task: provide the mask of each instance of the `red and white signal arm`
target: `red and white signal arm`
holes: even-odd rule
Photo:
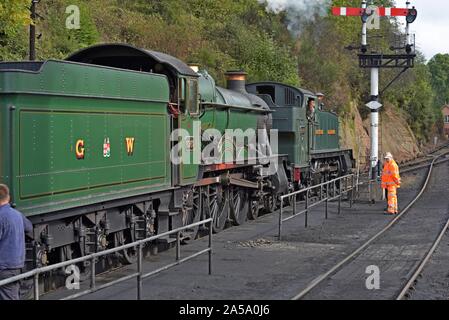
[[[408,15],[410,10],[410,12],[412,14],[417,11],[415,9],[397,8],[391,8],[379,7],[377,11],[377,15],[381,17],[387,17],[402,16],[404,17]],[[365,10],[361,8],[347,7],[332,7],[332,14],[335,16],[362,16]]]

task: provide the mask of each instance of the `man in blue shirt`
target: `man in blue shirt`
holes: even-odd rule
[[[10,199],[9,190],[6,185],[0,184],[0,280],[6,279],[20,274],[25,262],[25,233],[32,232],[33,227],[30,221],[19,212],[15,210],[9,205]],[[20,300],[19,293],[20,283],[16,282],[11,284],[0,287],[0,300]]]

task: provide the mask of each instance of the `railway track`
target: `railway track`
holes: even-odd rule
[[[429,251],[414,272],[399,294],[396,298],[396,300],[402,300],[410,297],[410,291],[413,290],[418,281],[419,276],[421,275],[424,269],[431,259],[432,256],[440,244],[444,236],[449,228],[449,218],[448,220],[442,229]]]
[[[425,155],[406,162],[398,163],[401,171],[401,173],[405,173],[424,168],[426,168],[434,158],[434,155],[445,155],[449,154],[449,143],[440,146],[436,148],[430,152]],[[369,173],[368,171],[364,171],[359,176],[368,178]]]
[[[440,157],[445,156],[449,154],[449,144],[444,144],[426,155],[424,158],[420,158],[414,161],[407,162],[401,165],[400,164],[401,172],[401,173],[405,173],[419,169],[424,168],[426,168],[433,160],[435,156],[439,156]],[[438,164],[445,160],[440,160],[434,164]]]
[[[412,172],[421,169],[426,168],[429,166],[429,162],[433,161],[431,160],[430,160],[425,164],[421,164],[413,166],[411,166],[403,170],[401,170],[401,174]],[[434,165],[437,165],[443,163],[447,161],[447,159],[442,159],[435,162]],[[449,151],[441,155],[441,157],[443,156],[447,156],[449,153]]]
[[[300,292],[291,299],[294,300],[298,300],[307,298],[317,291],[318,287],[323,287],[327,283],[331,288],[333,283],[338,282],[338,278],[337,273],[345,274],[344,269],[349,268],[351,263],[357,264],[355,261],[371,248],[374,250],[375,245],[380,239],[383,236],[401,221],[422,196],[426,191],[429,185],[435,166],[440,163],[448,161],[449,159],[441,160],[441,158],[448,152],[446,151],[434,156],[430,164],[426,164],[429,168],[425,181],[420,191],[417,195],[402,211],[399,215],[392,220],[389,224],[376,234],[365,242],[342,260],[331,268],[325,273],[316,278]],[[416,280],[416,274],[420,273],[423,267],[420,265],[408,280],[406,285],[403,290],[406,293]],[[430,250],[428,254],[420,261],[428,260],[433,250]],[[431,249],[433,249],[438,245],[434,243]],[[397,295],[393,293],[392,298],[395,298]],[[410,170],[415,170],[418,168],[416,167]],[[349,276],[353,276],[352,275],[350,270]],[[421,263],[425,266],[425,261]]]

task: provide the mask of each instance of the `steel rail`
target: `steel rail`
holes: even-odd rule
[[[404,173],[418,169],[420,169],[428,166],[430,164],[426,164],[422,166],[416,167],[415,166],[429,161],[432,159],[426,159],[425,157],[431,156],[440,151],[446,148],[449,148],[449,143],[446,143],[427,153],[429,154],[422,156],[414,160],[411,160],[401,164],[401,168],[403,168],[400,172]],[[364,171],[360,173],[360,176],[363,177],[367,176],[369,172],[365,171]],[[447,151],[440,154],[443,155],[449,154],[449,151]]]
[[[439,156],[439,157],[448,155],[449,154],[449,150],[444,151],[440,153],[437,153],[449,147],[449,144],[445,144],[439,148],[431,152],[430,152],[424,157],[414,161],[407,162],[402,164],[402,168],[401,172],[407,172],[426,167],[430,164],[427,163],[433,159],[428,158],[431,157]]]
[[[401,167],[406,168],[413,167],[430,161],[433,159],[429,159],[429,157],[433,157],[437,155],[445,155],[449,153],[449,151],[445,151],[440,154],[436,154],[439,152],[449,147],[449,144],[446,144],[430,152],[426,155],[414,160],[402,163]]]
[[[413,171],[425,168],[429,166],[429,163],[425,164],[408,168],[404,170],[401,170],[401,174],[406,173],[413,172]],[[449,161],[449,158],[441,160],[440,160],[434,163],[434,165],[436,165]],[[446,154],[442,154],[441,156],[445,155]]]
[[[396,300],[400,300],[404,299],[411,288],[429,261],[436,249],[439,245],[440,244],[443,237],[449,228],[449,218],[448,220],[429,251],[407,283],[403,288],[399,295],[397,296]]]
[[[349,262],[360,253],[387,231],[401,219],[408,211],[420,198],[426,189],[430,180],[435,162],[442,155],[437,155],[433,160],[430,166],[428,174],[421,190],[417,196],[406,206],[400,214],[396,217],[385,227],[352,253],[333,267],[328,271],[315,279],[303,290],[298,294],[290,300],[300,300],[330,276],[340,269],[341,267]]]

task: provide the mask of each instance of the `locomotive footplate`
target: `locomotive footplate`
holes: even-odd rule
[[[206,186],[221,183],[219,184],[237,186],[245,188],[254,189],[259,189],[259,185],[258,182],[248,181],[250,180],[243,179],[243,174],[239,173],[235,173],[233,174],[224,174],[220,176],[216,177],[206,178],[202,179],[195,184],[195,188],[196,187]]]

